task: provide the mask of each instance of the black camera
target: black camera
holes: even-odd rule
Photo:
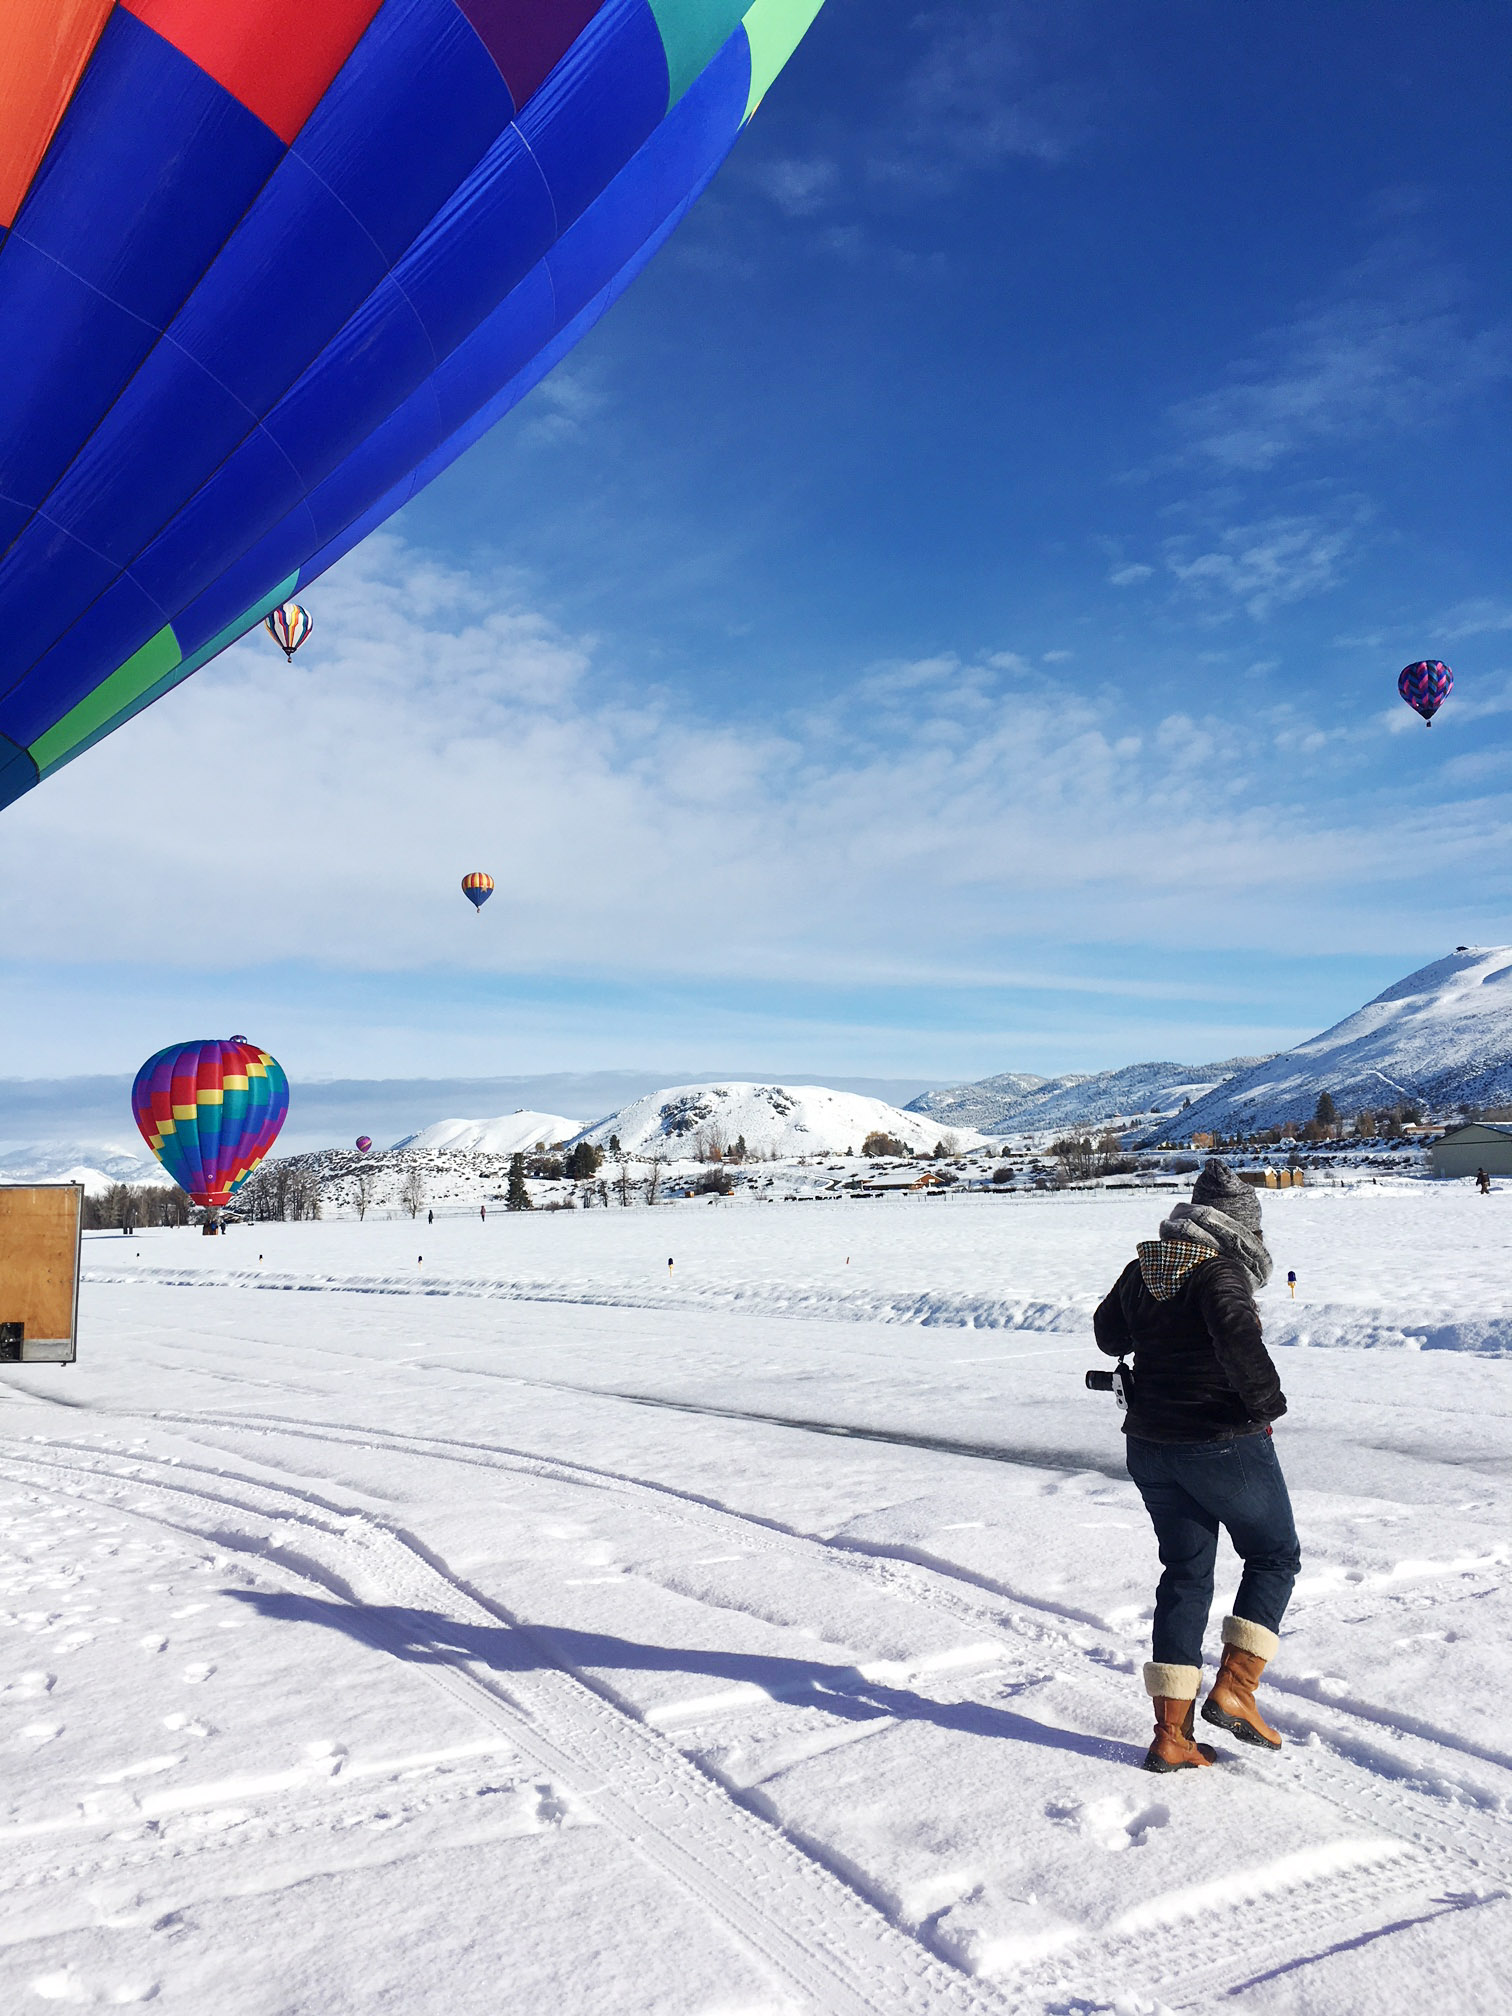
[[[1089,1390],[1112,1393],[1121,1409],[1126,1410],[1132,1401],[1134,1392],[1132,1371],[1121,1361],[1116,1369],[1110,1370],[1099,1368],[1087,1371],[1085,1375],[1085,1385]]]

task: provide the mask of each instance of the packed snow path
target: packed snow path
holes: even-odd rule
[[[1154,1556],[1107,1404],[1080,1389],[1088,1348],[1078,1307],[1147,1228],[1153,1200],[1093,1198],[1023,1208],[905,1202],[824,1212],[671,1210],[434,1228],[425,1295],[371,1294],[416,1240],[411,1225],[272,1227],[210,1243],[188,1233],[90,1242],[87,1290],[80,1366],[0,1374],[0,1744],[0,2004],[156,2005],[239,2016],[370,2010],[658,2012],[1253,2009],[1341,2013],[1498,2004],[1512,1952],[1512,1724],[1498,1677],[1507,1636],[1512,1362],[1478,1352],[1284,1348],[1279,1361],[1294,1410],[1280,1432],[1308,1557],[1268,1705],[1289,1747],[1177,1781],[1138,1773],[1148,1725],[1140,1685]],[[1374,1250],[1395,1199],[1303,1198],[1270,1219],[1281,1272],[1299,1254],[1320,1298],[1401,1335],[1399,1251]],[[1415,1190],[1416,1295],[1472,1311],[1463,1286],[1501,1270],[1512,1203]],[[1051,1331],[898,1321],[897,1296],[927,1267],[956,1296],[1063,1310]],[[825,1289],[827,1318],[766,1312],[759,1283],[797,1300]],[[250,1285],[245,1241],[259,1241],[265,1281],[320,1285],[315,1297]]]

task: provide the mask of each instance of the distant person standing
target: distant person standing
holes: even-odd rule
[[[1488,1172],[1483,1168],[1478,1168],[1475,1180],[1477,1188],[1482,1195],[1489,1195],[1491,1191],[1491,1182]]]
[[[1248,1744],[1277,1750],[1282,1738],[1259,1716],[1254,1687],[1277,1649],[1279,1628],[1301,1564],[1290,1499],[1269,1426],[1286,1411],[1286,1401],[1267,1349],[1254,1296],[1273,1271],[1263,1240],[1259,1197],[1220,1160],[1211,1157],[1197,1177],[1190,1204],[1176,1204],[1154,1240],[1144,1241],[1094,1315],[1095,1341],[1110,1356],[1133,1354],[1132,1387],[1124,1422],[1127,1467],[1154,1525],[1162,1571],[1155,1598],[1152,1660],[1143,1671],[1155,1714],[1155,1734],[1144,1767],[1158,1773],[1211,1765],[1216,1753],[1192,1739],[1203,1642],[1212,1602],[1219,1530],[1225,1529],[1244,1566],[1232,1613],[1222,1623],[1223,1656],[1202,1717]]]
[[[486,1204],[480,1206],[480,1219],[482,1222],[486,1222]]]

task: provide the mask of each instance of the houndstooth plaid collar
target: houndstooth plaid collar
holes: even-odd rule
[[[1158,1301],[1170,1300],[1178,1291],[1187,1276],[1204,1263],[1217,1257],[1214,1248],[1185,1240],[1160,1239],[1138,1242],[1137,1253],[1144,1282],[1151,1296]]]

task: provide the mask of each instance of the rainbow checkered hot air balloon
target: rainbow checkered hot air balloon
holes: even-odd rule
[[[290,601],[273,610],[265,619],[264,627],[283,651],[288,662],[310,634],[313,626],[308,612],[297,602]]]
[[[454,461],[553,369],[629,285],[702,193],[817,13],[822,0],[4,0],[0,7],[0,807],[150,705],[300,592]]]
[[[479,912],[495,889],[494,879],[484,871],[475,871],[463,877],[461,884],[463,893]]]
[[[1453,674],[1450,667],[1442,661],[1416,661],[1404,668],[1398,677],[1398,689],[1402,699],[1422,717],[1426,726],[1431,727],[1433,717],[1453,689]]]
[[[159,1051],[142,1066],[133,1085],[132,1104],[136,1124],[156,1158],[195,1203],[208,1208],[223,1207],[268,1153],[286,1118],[289,1101],[288,1081],[278,1062],[242,1037],[184,1042]]]

